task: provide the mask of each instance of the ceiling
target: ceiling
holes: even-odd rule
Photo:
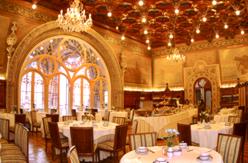
[[[144,44],[147,44],[153,48],[164,46],[168,46],[168,42],[171,42],[172,46],[182,43],[191,44],[192,38],[196,41],[205,40],[210,42],[214,39],[216,39],[216,34],[227,39],[232,38],[236,35],[240,35],[242,29],[246,33],[248,33],[248,0],[222,0],[224,1],[216,0],[217,4],[213,5],[212,0],[162,0],[158,1],[154,0],[143,0],[144,4],[142,7],[138,3],[139,0],[81,0],[86,10],[86,13],[92,13],[93,24],[118,33],[125,36],[131,38]],[[69,0],[40,0],[37,4],[58,11],[62,9],[66,10],[69,5]],[[112,12],[112,16],[108,18],[107,14],[110,10]],[[141,21],[144,16],[148,20],[144,23]],[[179,8],[179,13],[175,14],[175,8]],[[196,28],[200,28],[200,34],[196,33]],[[223,28],[225,24],[229,25],[227,29]],[[169,38],[169,34],[173,34],[173,38]],[[146,29],[149,34],[143,34]],[[206,22],[203,21],[203,17],[206,17]],[[149,39],[149,43],[145,43],[147,39]],[[240,11],[239,15],[235,14]]]

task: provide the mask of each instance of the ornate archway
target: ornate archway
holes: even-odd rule
[[[104,61],[109,72],[110,80],[110,92],[109,96],[110,98],[110,102],[109,109],[112,105],[116,106],[123,107],[123,83],[122,72],[117,58],[113,50],[110,45],[106,42],[102,36],[92,29],[86,32],[82,33],[68,33],[61,30],[57,25],[55,21],[52,21],[41,25],[37,27],[27,34],[18,45],[9,63],[9,71],[7,72],[8,76],[7,83],[7,108],[10,109],[14,105],[18,105],[18,83],[20,76],[20,66],[21,68],[26,57],[32,49],[36,45],[47,38],[56,36],[61,35],[66,35],[75,37],[79,39],[83,40],[92,46],[101,56]]]
[[[194,104],[196,104],[194,98],[194,83],[200,78],[205,78],[209,80],[211,84],[212,88],[212,95],[211,93],[212,99],[212,111],[215,112],[216,112],[218,107],[219,107],[219,93],[220,77],[220,73],[219,66],[214,64],[212,65],[207,65],[206,62],[202,61],[203,60],[198,60],[193,67],[190,67],[184,68],[184,82],[185,94],[185,98],[189,100]]]

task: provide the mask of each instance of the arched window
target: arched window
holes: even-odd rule
[[[20,107],[26,110],[37,109],[47,111],[50,109],[57,109],[62,115],[70,113],[70,109],[82,109],[86,108],[103,109],[108,107],[109,100],[108,96],[110,88],[109,74],[105,64],[100,55],[93,47],[83,40],[68,36],[61,36],[47,39],[41,42],[36,46],[33,49],[27,56],[25,61],[21,69],[20,82],[20,86],[19,101]]]

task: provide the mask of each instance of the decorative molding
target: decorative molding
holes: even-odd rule
[[[235,38],[233,39],[222,39],[214,40],[213,42],[201,41],[203,42],[194,43],[189,46],[185,45],[182,45],[177,47],[178,49],[181,53],[185,53],[190,51],[194,51],[206,49],[215,48],[222,48],[228,46],[238,45],[243,44],[248,44],[248,39],[247,35],[243,35],[245,36]],[[154,50],[153,56],[164,56],[164,57],[170,53],[170,49],[169,49],[165,47],[160,47],[162,48],[158,48],[154,49]]]
[[[194,85],[196,81],[200,78],[206,78],[210,81],[212,88],[211,93],[212,91],[211,97],[212,95],[212,110],[213,112],[217,112],[218,111],[217,109],[219,106],[219,94],[220,78],[220,74],[219,65],[214,64],[212,65],[207,65],[206,62],[202,61],[203,60],[198,60],[193,67],[189,67],[184,69],[184,82],[185,94],[185,98],[190,100],[193,103],[195,103],[194,98]]]
[[[13,2],[5,0],[0,0],[0,10],[16,14],[29,18],[34,19],[40,21],[46,22],[51,21],[56,19],[56,17],[45,15],[47,14],[40,13],[36,11],[31,8],[25,8],[25,7]]]

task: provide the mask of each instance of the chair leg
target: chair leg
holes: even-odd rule
[[[60,150],[60,162],[62,163],[63,161],[63,156],[62,158],[63,153],[61,148]]]
[[[98,158],[98,162],[100,162],[100,150],[98,148],[97,152]]]

